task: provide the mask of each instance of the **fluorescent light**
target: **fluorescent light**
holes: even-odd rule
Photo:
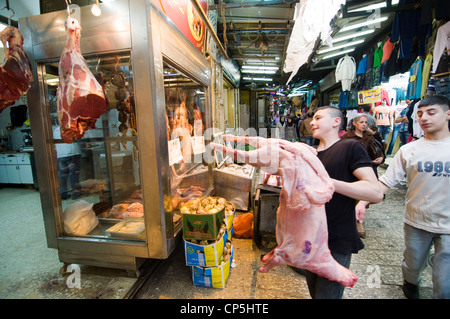
[[[357,9],[349,10],[349,12],[353,12],[366,11],[378,9],[386,7],[386,2],[381,2],[379,3],[373,4],[362,7]],[[399,0],[392,0],[392,5],[397,5],[399,2]]]
[[[258,81],[265,81],[270,82],[274,80],[270,78],[264,78],[252,77],[254,78],[250,77],[243,77],[243,80]]]
[[[388,19],[388,17],[383,17],[379,18],[371,20],[367,20],[363,22],[350,25],[346,26],[340,30],[339,31],[339,32],[343,32],[356,29],[361,27],[368,26],[374,24],[379,23]]]
[[[355,48],[353,48],[346,50],[342,51],[332,54],[324,56],[322,59],[323,60],[333,57],[345,54],[351,52],[355,50]]]
[[[333,46],[333,47],[321,50],[318,51],[318,54],[321,54],[337,50],[351,46],[359,44],[364,42],[364,39],[360,40],[350,42],[352,43],[341,44],[343,45]]]
[[[246,73],[263,74],[274,74],[278,71],[272,70],[263,70],[251,69],[247,69],[245,70],[241,70],[242,73]]]
[[[278,70],[279,68],[280,67],[272,66],[255,66],[247,65],[243,65],[242,68],[245,69],[250,69],[267,70]]]
[[[288,95],[289,99],[291,97],[303,95],[306,93],[310,92],[308,91],[296,91],[298,92],[293,92],[293,93]]]
[[[367,29],[369,30],[359,31],[361,32],[352,33],[352,34],[332,39],[332,42],[335,43],[343,41],[354,38],[372,33],[376,30],[374,29]]]

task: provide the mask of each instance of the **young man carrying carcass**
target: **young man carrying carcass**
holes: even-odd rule
[[[364,247],[356,228],[355,207],[357,200],[364,200],[379,202],[383,199],[383,195],[379,189],[373,186],[377,180],[372,167],[372,162],[363,144],[353,139],[340,139],[338,134],[343,118],[341,111],[337,108],[329,106],[319,108],[315,111],[311,125],[313,137],[319,140],[319,144],[317,148],[319,158],[333,181],[335,188],[335,192],[331,200],[325,204],[329,234],[328,245],[334,259],[346,268],[350,267],[351,254],[356,253]],[[344,286],[339,283],[332,281],[308,271],[301,271],[305,275],[310,293],[312,298],[338,299],[343,297]]]

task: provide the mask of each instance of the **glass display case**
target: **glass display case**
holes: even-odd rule
[[[24,39],[24,48],[29,56],[36,79],[27,94],[43,214],[48,247],[58,249],[60,262],[137,270],[147,258],[164,259],[170,255],[181,236],[181,215],[178,209],[180,203],[194,197],[213,192],[212,166],[205,161],[206,142],[203,134],[211,125],[210,97],[211,69],[208,61],[187,39],[166,16],[152,5],[151,1],[139,0],[120,0],[107,5],[101,5],[102,16],[94,17],[87,6],[79,8],[80,24],[82,28],[80,42],[81,53],[92,73],[102,85],[108,108],[95,122],[95,128],[87,130],[81,138],[67,144],[61,137],[57,104],[58,69],[59,59],[67,40],[63,24],[68,14],[66,10],[20,19],[19,26]],[[83,215],[83,222],[76,222]]]

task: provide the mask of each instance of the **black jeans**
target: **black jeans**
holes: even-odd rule
[[[345,287],[341,284],[335,281],[328,280],[327,278],[319,276],[312,272],[305,270],[303,272],[306,278],[307,283],[310,294],[313,299],[341,299],[343,295]],[[349,268],[351,259],[351,254],[344,254],[332,253],[333,258],[340,264],[344,267]]]

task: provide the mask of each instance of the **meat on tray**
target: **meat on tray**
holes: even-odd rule
[[[80,50],[80,37],[81,27],[79,23],[75,18],[69,17],[65,22],[65,26],[67,34],[67,42],[60,59],[59,66],[59,85],[57,91],[57,108],[58,118],[61,129],[61,137],[65,143],[72,143],[74,139],[80,139],[88,129],[95,129],[95,123],[100,116],[106,111],[107,105],[103,89],[95,77],[91,72]]]
[[[114,205],[109,212],[108,217],[111,218],[121,219],[129,217],[143,217],[144,215],[143,204],[139,202],[135,202],[131,204],[127,203],[122,203]]]
[[[33,81],[33,77],[31,69],[31,65],[26,54],[23,49],[23,37],[17,28],[8,26],[0,34],[0,38],[3,44],[5,56],[3,64],[0,67],[0,113],[5,109],[13,104],[20,99],[20,96],[26,93],[30,87]]]
[[[264,265],[260,268],[260,272],[267,272],[274,267],[285,264],[308,270],[345,286],[352,287],[358,279],[353,272],[339,264],[331,255],[328,245],[328,230],[324,204],[330,200],[334,192],[334,187],[326,170],[316,155],[315,149],[303,143],[294,143],[278,139],[267,139],[260,137],[242,137],[223,135],[224,140],[246,143],[257,148],[250,151],[240,151],[231,149],[219,144],[210,143],[211,147],[224,152],[236,160],[247,163],[268,173],[282,176],[282,185],[277,213],[276,236],[278,246],[262,258]]]

